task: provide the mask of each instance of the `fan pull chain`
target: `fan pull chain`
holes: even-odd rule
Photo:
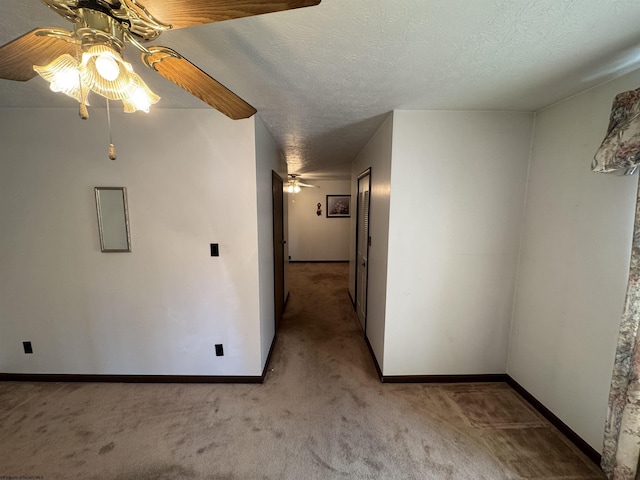
[[[83,89],[82,77],[79,69],[78,72],[78,79],[80,92],[80,96],[79,115],[82,120],[87,120],[89,117],[87,106],[85,100]],[[76,60],[80,63],[80,50],[78,47],[76,50]]]
[[[109,138],[109,159],[115,161],[117,157],[114,144],[113,145],[112,134],[111,122],[110,111],[110,107],[109,100],[107,97],[106,101],[107,117],[108,122]]]
[[[84,98],[84,94],[82,86],[82,80],[83,79],[79,78],[80,93],[81,99],[79,109],[79,115],[82,120],[87,120],[89,116],[88,110]],[[80,73],[79,76],[80,78]]]

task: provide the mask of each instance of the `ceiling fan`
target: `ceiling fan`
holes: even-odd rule
[[[131,64],[123,60],[122,55],[126,44],[132,45],[141,52],[141,58],[145,65],[232,119],[248,118],[257,112],[253,107],[174,50],[161,46],[143,46],[169,30],[238,18],[318,5],[322,0],[41,0],[49,7],[73,24],[73,31],[56,28],[37,28],[0,47],[0,78],[25,82],[38,74],[49,82],[51,90],[64,93],[79,101],[81,118],[87,118],[88,92],[94,92],[110,100],[121,100],[126,112],[149,111],[149,107],[160,99],[133,70]]]
[[[289,193],[298,193],[301,191],[301,187],[305,187],[320,188],[316,185],[307,184],[300,181],[298,174],[288,174],[289,179],[286,186],[285,185],[285,190]]]

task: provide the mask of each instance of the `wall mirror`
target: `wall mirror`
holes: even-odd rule
[[[131,245],[126,191],[126,187],[95,187],[95,192],[101,252],[131,252]]]

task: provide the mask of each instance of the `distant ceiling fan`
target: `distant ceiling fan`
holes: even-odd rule
[[[320,188],[318,187],[320,186],[303,183],[300,180],[298,174],[288,174],[289,179],[287,184],[285,188],[288,193],[300,193],[302,187]]]
[[[145,65],[232,119],[248,118],[257,112],[254,108],[178,53],[167,47],[142,45],[155,39],[163,32],[173,29],[316,5],[322,0],[41,0],[49,7],[74,24],[73,31],[54,28],[37,28],[0,47],[0,78],[25,82],[38,74],[48,81],[52,90],[64,93],[79,101],[81,116],[86,119],[89,92],[94,92],[110,100],[122,100],[125,112],[146,111],[159,99],[121,56],[127,42],[139,50]]]

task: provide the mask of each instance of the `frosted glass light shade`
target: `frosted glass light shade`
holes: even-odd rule
[[[61,92],[75,99],[82,104],[85,99],[89,89],[85,89],[84,96],[81,87],[81,75],[78,61],[69,54],[63,54],[48,65],[42,66],[34,66],[34,70],[43,78],[50,83],[50,89],[55,92]]]
[[[120,55],[106,45],[94,45],[82,54],[82,65],[86,82],[94,92],[111,100],[122,100],[125,112],[129,113],[138,110],[148,112],[150,105],[157,103],[161,97],[154,94],[134,71],[130,63],[124,61]],[[108,77],[101,74],[99,66],[106,57],[118,67],[110,71]]]

